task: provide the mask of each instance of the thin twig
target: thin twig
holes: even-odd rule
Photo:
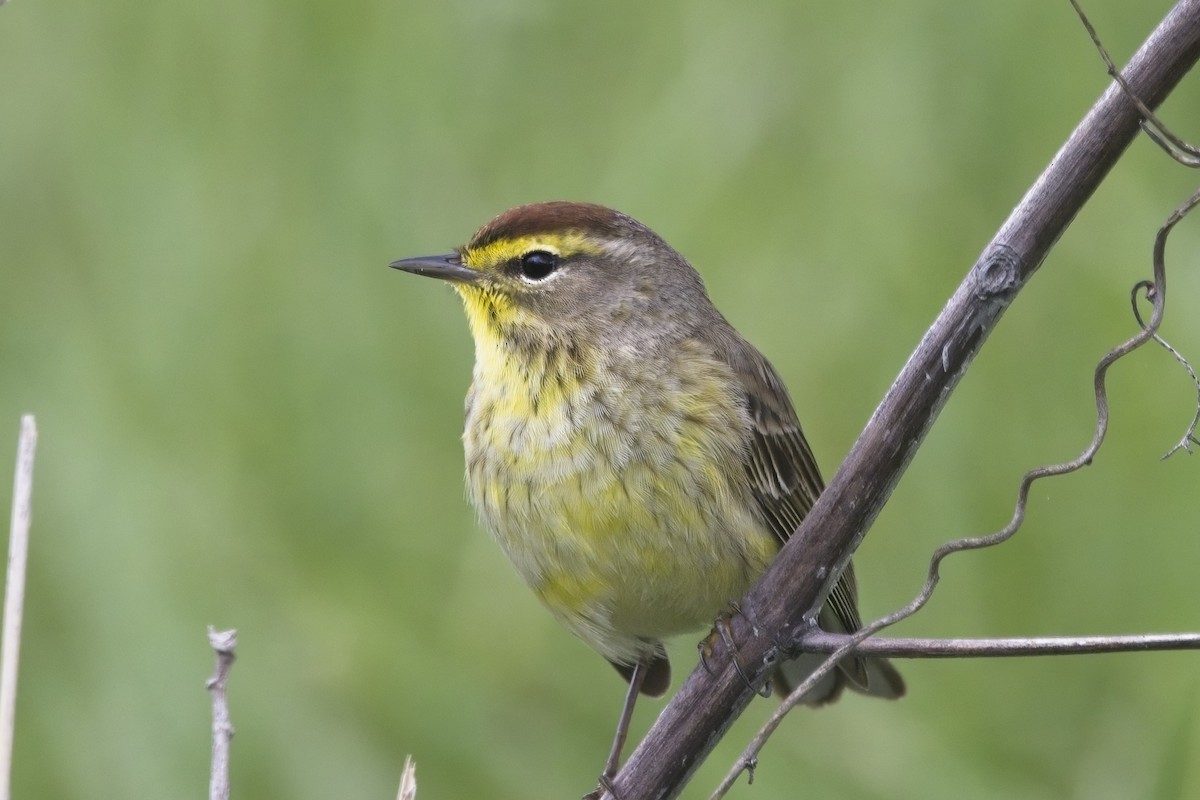
[[[1135,105],[1143,116],[1141,127],[1151,140],[1173,159],[1182,165],[1191,168],[1200,168],[1200,149],[1178,136],[1157,117],[1136,94],[1115,65],[1090,21],[1076,0],[1069,0],[1087,31],[1092,42],[1105,64],[1108,74],[1118,83],[1125,94]],[[1195,433],[1200,423],[1200,378],[1187,359],[1175,348],[1156,333],[1153,339],[1165,349],[1182,365],[1197,388],[1197,406],[1192,420],[1180,441],[1161,457],[1165,460],[1180,450],[1192,454],[1191,445],[1200,443]],[[1200,190],[1175,213],[1184,215],[1200,201]],[[1139,325],[1143,324],[1137,305],[1138,292],[1143,286],[1139,284],[1133,292],[1133,311]]]
[[[1174,633],[1063,637],[947,638],[880,637],[874,636],[852,645],[854,655],[912,659],[933,658],[1009,657],[1095,654],[1108,653],[1185,650],[1200,649],[1200,633]],[[801,639],[805,652],[834,653],[855,637],[814,630]]]
[[[217,631],[210,625],[208,631],[208,641],[216,656],[215,672],[206,685],[212,697],[212,752],[209,795],[210,800],[230,800],[229,766],[230,762],[230,745],[234,732],[228,709],[227,690],[228,676],[234,661],[237,642],[236,630]]]
[[[1188,360],[1154,330],[1151,335],[1155,342],[1168,351],[1187,372],[1197,390],[1196,410],[1182,438],[1167,452],[1160,458],[1164,460],[1181,450],[1191,454],[1191,444],[1200,444],[1196,434],[1197,429],[1200,424],[1200,379]],[[1174,225],[1200,204],[1200,189],[1182,205],[1176,209],[1156,237],[1155,256],[1156,264],[1165,257],[1166,239]],[[1147,298],[1152,300],[1157,289],[1154,283],[1143,281],[1135,285],[1131,294],[1131,303],[1134,316],[1140,326],[1145,327],[1137,302],[1140,295],[1144,293]]]
[[[20,432],[14,479],[2,636],[0,640],[0,799],[9,800],[11,793],[11,776],[15,718],[15,707],[30,525],[33,471],[37,439],[36,421],[33,415],[24,415],[21,419]]]
[[[1200,150],[1174,134],[1142,100],[1133,90],[1116,66],[1100,39],[1094,27],[1077,0],[1069,0],[1077,15],[1080,19],[1099,54],[1104,62],[1109,76],[1119,85],[1124,93],[1135,105],[1143,118],[1140,125],[1149,138],[1165,152],[1182,165],[1192,168],[1200,168]]]

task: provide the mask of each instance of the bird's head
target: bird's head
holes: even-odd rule
[[[676,327],[710,307],[701,279],[689,263],[654,232],[627,215],[600,205],[560,201],[520,206],[503,213],[480,228],[467,244],[446,255],[403,259],[390,264],[394,268],[447,281],[463,297],[477,343],[482,337],[600,338],[620,327]]]

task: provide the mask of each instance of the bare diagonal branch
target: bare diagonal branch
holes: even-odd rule
[[[1099,99],[999,230],[922,340],[813,509],[769,569],[740,605],[744,613],[730,623],[742,665],[754,685],[762,685],[779,659],[782,645],[810,628],[814,612],[882,506],[953,389],[1006,308],[1138,132],[1141,117],[1135,105],[1114,82]],[[627,798],[676,797],[694,770],[753,697],[753,687],[742,679],[721,647],[705,668],[693,672],[613,782],[616,795]],[[1200,57],[1200,0],[1181,0],[1147,39],[1122,74],[1130,89],[1151,109],[1156,108]]]

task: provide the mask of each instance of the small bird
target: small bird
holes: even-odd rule
[[[670,666],[662,640],[705,627],[745,594],[803,519],[824,485],[783,381],[766,358],[739,334],[714,307],[696,269],[652,230],[621,212],[587,203],[551,202],[513,207],[479,229],[468,244],[449,254],[394,261],[391,267],[449,282],[464,303],[477,354],[467,401],[464,440],[469,494],[481,518],[535,594],[558,620],[610,662],[630,685],[601,784],[614,776],[637,693],[659,696],[670,686]],[[847,658],[805,700],[812,706],[835,700],[845,686],[870,695],[894,699],[905,693],[901,676],[885,659]],[[819,625],[833,633],[860,629],[853,565],[841,575],[819,614]],[[817,655],[784,664],[774,677],[777,690],[786,693],[825,658]]]

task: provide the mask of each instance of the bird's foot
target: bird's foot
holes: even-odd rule
[[[738,648],[733,638],[731,624],[735,615],[744,615],[740,605],[731,602],[731,611],[721,611],[714,622],[712,632],[697,644],[697,648],[702,664],[711,676],[713,672],[710,661],[716,649],[716,643],[719,639],[730,654],[731,660],[736,671],[748,687],[765,698],[771,695],[770,686],[764,686],[761,690],[754,687],[743,666]]]
[[[597,786],[595,790],[583,796],[580,800],[599,800],[607,794],[616,800],[620,800],[620,797],[616,791],[612,780],[614,776],[604,773],[599,776]]]

